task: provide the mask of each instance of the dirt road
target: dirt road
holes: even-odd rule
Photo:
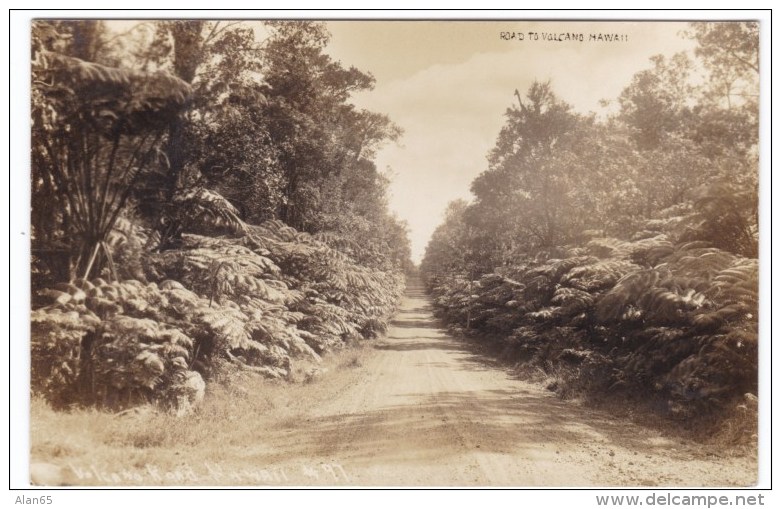
[[[755,483],[754,458],[717,458],[694,444],[687,444],[572,402],[563,401],[538,386],[513,379],[506,371],[473,354],[464,342],[448,335],[433,318],[428,300],[419,286],[411,286],[385,339],[379,340],[351,381],[316,407],[307,409],[305,418],[284,432],[271,429],[262,452],[255,448],[252,454],[270,464],[282,467],[290,483],[369,485],[380,486],[744,486]],[[304,480],[298,474],[302,471],[310,476]]]

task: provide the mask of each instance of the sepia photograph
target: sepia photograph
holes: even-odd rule
[[[29,351],[29,485],[36,487],[403,487],[744,488],[757,486],[762,438],[758,421],[760,345],[770,341],[769,328],[760,327],[760,146],[760,107],[760,38],[770,25],[755,19],[612,20],[558,19],[371,19],[183,17],[84,18],[35,16],[29,23],[29,250]]]

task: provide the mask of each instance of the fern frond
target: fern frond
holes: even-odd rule
[[[638,265],[624,260],[604,260],[598,262],[581,265],[574,267],[561,278],[561,283],[586,292],[593,292],[602,290],[611,287],[623,277],[639,269]]]
[[[242,235],[248,232],[247,225],[239,217],[238,209],[220,194],[204,188],[195,188],[179,194],[174,197],[174,202],[184,231],[190,233],[198,233],[202,232],[217,233],[225,232],[236,235]]]
[[[240,311],[228,308],[212,309],[201,309],[197,316],[197,319],[202,327],[215,338],[217,344],[222,345],[229,350],[238,349],[251,350],[257,348],[266,348],[252,340],[250,335],[245,326],[249,319],[245,314]]]

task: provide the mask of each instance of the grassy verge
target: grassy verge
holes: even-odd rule
[[[196,479],[189,479],[189,470],[198,470],[201,477],[209,465],[231,464],[234,470],[241,466],[241,457],[248,446],[262,442],[264,435],[296,428],[321,403],[335,399],[344,387],[354,382],[359,368],[373,351],[370,346],[362,345],[346,348],[327,354],[320,365],[299,366],[292,376],[292,383],[272,381],[244,373],[236,373],[231,380],[210,384],[202,405],[187,417],[177,417],[145,406],[121,413],[106,413],[91,408],[55,411],[42,399],[34,398],[31,403],[31,464],[49,464],[60,468],[65,484],[113,485],[197,484]],[[247,478],[236,482],[226,479],[215,484],[246,484],[259,480]],[[272,477],[267,483],[276,484]]]

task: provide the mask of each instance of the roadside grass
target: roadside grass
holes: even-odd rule
[[[349,367],[360,366],[373,349],[362,344],[326,354],[320,366],[302,364],[292,374],[289,382],[267,380],[247,373],[237,373],[219,383],[209,383],[203,403],[189,415],[180,417],[148,407],[138,407],[121,413],[111,413],[90,408],[77,408],[66,411],[53,410],[42,398],[32,398],[30,412],[30,463],[49,463],[66,468],[107,472],[142,470],[151,464],[161,471],[170,471],[186,464],[233,462],[242,456],[244,450],[269,431],[294,429],[309,418],[310,410],[320,402],[334,399],[345,385],[352,382],[357,373]],[[129,477],[126,482],[116,484],[134,484]]]

